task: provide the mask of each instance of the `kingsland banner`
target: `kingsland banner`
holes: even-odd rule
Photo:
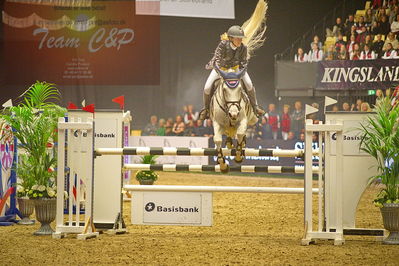
[[[376,60],[346,60],[324,61],[318,63],[318,68],[317,89],[383,89],[390,88],[394,85],[399,83],[399,60],[395,59],[378,59]]]
[[[234,0],[136,0],[136,15],[157,15],[170,16],[193,17],[211,18],[230,19],[235,19],[234,6]]]

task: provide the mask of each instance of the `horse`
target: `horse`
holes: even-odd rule
[[[229,169],[224,158],[222,150],[222,135],[227,135],[226,144],[227,148],[229,149],[236,148],[236,154],[234,159],[237,163],[241,163],[243,159],[243,150],[246,144],[246,133],[247,127],[255,124],[258,119],[249,101],[248,97],[243,90],[243,83],[241,78],[245,73],[246,69],[243,69],[236,72],[231,69],[224,71],[216,67],[215,70],[219,73],[220,79],[215,82],[215,92],[210,103],[210,117],[213,123],[214,129],[214,135],[213,139],[218,151],[217,161],[222,172],[226,173]],[[236,145],[233,145],[233,140],[236,139]]]

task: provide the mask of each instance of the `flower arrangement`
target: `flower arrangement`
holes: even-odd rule
[[[155,181],[157,180],[159,176],[156,172],[148,170],[141,170],[136,173],[136,179],[139,181],[147,181],[147,180],[151,181]],[[144,164],[154,164],[155,162],[156,156],[152,155],[146,155],[141,158],[141,162]]]

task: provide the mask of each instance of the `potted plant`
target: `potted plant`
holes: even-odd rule
[[[390,234],[384,241],[385,244],[399,244],[399,132],[398,128],[399,124],[399,105],[395,100],[387,96],[379,98],[375,107],[376,114],[367,117],[366,122],[361,124],[362,140],[359,148],[375,158],[378,174],[370,178],[370,183],[380,183],[381,189],[374,201],[375,205],[380,208],[385,229],[389,230]]]
[[[136,173],[136,180],[138,180],[141,186],[142,185],[151,185],[158,179],[158,175],[156,172],[149,170],[141,170]],[[154,164],[155,162],[156,156],[152,155],[146,155],[141,157],[141,163],[144,164]]]
[[[34,233],[38,235],[49,234],[53,232],[49,224],[55,219],[56,211],[56,199],[55,178],[56,156],[53,142],[56,138],[58,118],[65,115],[66,110],[57,105],[54,101],[58,101],[60,97],[60,93],[54,84],[38,81],[20,96],[22,99],[18,105],[6,108],[2,112],[1,116],[12,128],[14,136],[16,136],[18,140],[19,151],[23,154],[20,158],[17,165],[18,183],[18,195],[22,198],[28,198],[34,201],[36,215],[36,219],[42,223],[40,229]]]

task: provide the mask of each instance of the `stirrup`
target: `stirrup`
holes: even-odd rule
[[[199,114],[199,118],[200,120],[204,120],[209,118],[209,112],[207,108],[203,108],[200,112]]]

